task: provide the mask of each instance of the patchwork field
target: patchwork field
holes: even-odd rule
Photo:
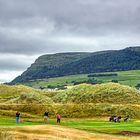
[[[40,87],[44,88],[51,87],[55,87],[60,86],[60,87],[65,85],[70,86],[74,84],[75,83],[89,80],[88,74],[80,74],[76,75],[73,75],[61,77],[45,79],[32,81],[24,83],[22,84],[36,88],[40,88]],[[111,82],[113,80],[117,81],[122,84],[127,85],[134,87],[138,84],[140,84],[140,70],[132,70],[128,71],[112,72],[96,73],[93,74],[117,74],[117,76],[101,76],[89,78],[92,79],[94,78],[95,82],[96,80],[98,81],[102,81],[104,83]]]

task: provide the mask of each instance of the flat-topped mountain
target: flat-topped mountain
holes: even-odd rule
[[[130,47],[125,49],[119,50],[113,50],[97,52],[92,53],[82,52],[61,53],[52,54],[40,56],[22,75],[16,78],[11,82],[12,84],[30,81],[32,80],[56,77],[78,74],[86,74],[100,72],[109,72],[118,71],[133,70],[140,69],[140,47]]]

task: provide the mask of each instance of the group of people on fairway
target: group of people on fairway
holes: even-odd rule
[[[49,113],[50,112],[46,111],[44,113],[44,122],[47,123],[49,115]],[[56,120],[57,124],[60,124],[61,117],[59,113],[57,113],[56,116]],[[19,123],[20,121],[20,113],[18,112],[16,112],[16,123]]]
[[[49,114],[48,110],[47,112],[46,110],[44,113],[44,122],[47,122]],[[60,124],[61,117],[59,113],[57,113],[56,116],[56,120],[57,124]]]
[[[111,116],[109,119],[109,121],[116,122],[120,122],[120,121],[122,118],[122,116]],[[129,115],[124,117],[124,122],[126,122],[130,119]]]

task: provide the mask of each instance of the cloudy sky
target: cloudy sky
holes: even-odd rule
[[[112,49],[121,49],[130,46],[136,46],[140,45],[140,0],[0,0],[0,82],[7,82],[11,80],[20,74],[30,66],[30,64],[34,62],[37,57],[43,54],[54,53],[59,52],[82,51],[92,52],[96,51]]]

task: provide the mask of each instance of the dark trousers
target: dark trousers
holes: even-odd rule
[[[57,123],[60,123],[60,119],[57,119]]]

